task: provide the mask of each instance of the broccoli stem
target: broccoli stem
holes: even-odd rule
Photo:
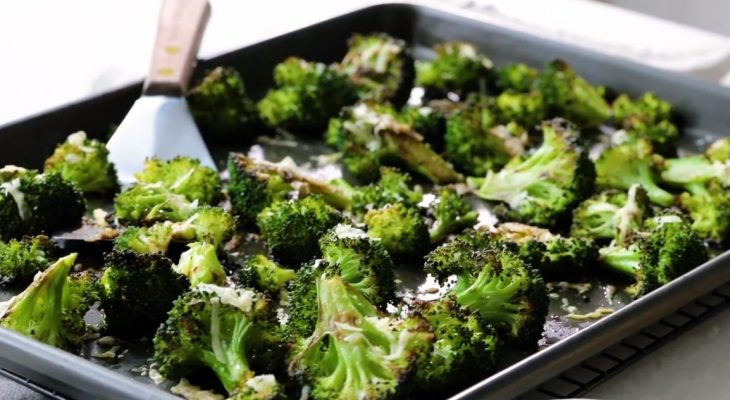
[[[626,248],[620,247],[609,247],[600,250],[599,260],[610,269],[634,280],[640,267],[641,255],[637,249],[633,247]]]
[[[443,184],[461,182],[464,178],[454,170],[452,165],[446,161],[436,153],[427,145],[420,141],[416,140],[411,136],[391,131],[383,131],[382,137],[393,156],[406,162],[409,168],[422,175],[431,181],[438,184]]]

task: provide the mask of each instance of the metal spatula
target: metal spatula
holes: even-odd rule
[[[200,159],[201,163],[216,169],[215,164],[194,122],[184,97],[191,75],[205,27],[210,16],[210,6],[207,0],[163,0],[150,70],[144,86],[142,95],[135,103],[107,144],[111,160],[116,166],[120,182],[124,184],[134,182],[134,172],[142,170],[145,159],[153,156],[163,159],[169,159],[179,155]]]

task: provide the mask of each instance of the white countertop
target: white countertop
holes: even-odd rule
[[[0,116],[0,125],[40,111],[139,79],[146,71],[157,18],[158,2],[146,0],[72,0],[56,1],[28,0],[22,1],[0,0]],[[476,1],[445,0],[441,1],[479,10],[493,23],[596,49],[659,67],[699,76],[720,83],[730,71],[730,40],[724,37],[585,0],[480,0]],[[591,392],[586,396],[610,399],[708,399],[730,398],[730,342],[726,338],[730,325],[730,310],[720,314],[649,356]],[[363,0],[271,0],[261,1],[211,0],[213,12],[201,50],[202,57],[225,51],[371,3]]]

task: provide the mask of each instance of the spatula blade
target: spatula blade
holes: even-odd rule
[[[159,96],[142,96],[134,104],[107,144],[110,160],[115,164],[120,182],[124,184],[134,183],[134,173],[142,170],[146,158],[155,157],[166,160],[179,156],[187,156],[199,159],[202,164],[217,170],[213,160],[190,113],[187,103],[183,97]]]

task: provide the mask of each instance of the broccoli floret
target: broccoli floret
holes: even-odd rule
[[[208,243],[200,242],[188,243],[188,249],[180,255],[179,262],[171,267],[177,272],[187,277],[191,287],[197,286],[201,284],[209,284],[224,285],[226,280],[226,274],[223,267],[218,258],[216,246]]]
[[[504,124],[515,123],[523,127],[530,129],[540,123],[545,118],[545,106],[542,93],[535,91],[523,93],[508,91],[502,93],[495,98],[494,102],[496,114],[498,122]]]
[[[414,260],[426,252],[430,244],[428,227],[416,208],[404,206],[401,202],[378,209],[371,210],[364,216],[364,221],[367,226],[369,235],[380,240],[390,255],[396,260]]]
[[[236,221],[235,217],[220,207],[204,206],[196,209],[194,213],[184,221],[172,224],[174,238],[185,240],[193,240],[212,244],[216,248],[218,248],[232,237],[236,227]]]
[[[435,151],[442,151],[444,144],[444,135],[446,128],[446,118],[448,113],[438,109],[429,105],[423,106],[410,106],[406,105],[401,110],[397,118],[399,122],[411,126],[413,130],[423,136],[425,142],[429,144]]]
[[[498,359],[501,345],[500,339],[491,327],[487,326],[479,315],[469,311],[459,305],[454,296],[448,296],[434,301],[419,301],[414,304],[414,311],[424,318],[432,325],[434,333],[433,351],[420,358],[413,384],[423,396],[436,397],[447,397],[452,391],[486,376],[493,370]]]
[[[396,104],[403,104],[409,97],[415,74],[413,59],[405,42],[382,33],[367,35],[354,34],[348,41],[349,50],[341,62],[342,71],[347,74],[357,89],[360,98],[373,100],[379,102],[390,101]]]
[[[57,146],[53,154],[44,162],[44,172],[54,171],[60,173],[63,178],[74,183],[83,193],[108,193],[117,191],[119,187],[115,167],[108,158],[108,151],[104,143],[94,139],[88,139],[85,131],[79,131],[68,136],[65,142]]]
[[[454,171],[453,167],[434,151],[412,127],[398,122],[393,108],[382,106],[373,106],[366,103],[360,103],[352,107],[344,108],[339,118],[331,119],[327,132],[327,144],[343,152],[343,162],[348,172],[358,179],[370,182],[376,180],[381,165],[399,165],[419,174],[435,183],[442,184],[456,182],[462,179],[460,175]]]
[[[321,197],[313,195],[300,200],[282,201],[274,203],[260,212],[257,218],[257,224],[262,236],[266,241],[268,248],[274,257],[286,265],[295,266],[320,255],[317,244],[319,239],[328,230],[343,221],[343,215],[323,201]]]
[[[671,157],[676,155],[679,138],[679,129],[672,123],[665,120],[653,124],[649,124],[638,118],[629,118],[624,123],[624,129],[625,137],[620,139],[626,140],[643,139],[649,141],[652,145],[655,152],[661,155]]]
[[[122,338],[137,338],[152,334],[165,317],[173,302],[189,285],[186,278],[172,270],[172,261],[159,254],[142,254],[131,251],[114,251],[104,254],[105,268],[100,283],[102,287],[101,306],[105,314],[106,329],[109,333]]]
[[[611,106],[605,101],[600,90],[589,83],[575,72],[570,65],[561,60],[556,60],[547,65],[539,79],[537,85],[538,89],[543,93],[544,100],[548,115],[555,116],[561,116],[581,126],[597,126],[608,120],[612,114]]]
[[[170,243],[173,238],[174,234],[171,224],[157,223],[149,227],[128,227],[118,236],[114,239],[114,250],[129,250],[143,254],[156,254],[154,253],[166,254]]]
[[[661,99],[651,92],[647,92],[633,102],[627,94],[622,94],[615,99],[612,106],[614,117],[617,121],[622,122],[632,118],[637,118],[648,124],[654,124],[664,120],[670,120],[672,112],[672,105]]]
[[[75,337],[79,340],[87,338],[86,332],[87,328],[85,317],[91,308],[100,301],[101,292],[101,288],[97,274],[91,270],[87,270],[82,272],[70,274],[67,279],[63,294],[63,325],[75,333]]]
[[[416,66],[416,84],[423,87],[432,97],[439,96],[452,92],[462,96],[472,92],[483,91],[489,85],[493,63],[489,58],[479,52],[473,44],[462,42],[449,42],[433,46],[437,56],[431,61],[417,61]]]
[[[0,283],[18,283],[22,284],[30,282],[37,273],[45,269],[53,261],[52,258],[55,251],[55,247],[48,237],[40,235],[41,236],[27,237],[20,240],[13,239],[7,242],[0,242]]]
[[[477,222],[478,214],[467,200],[453,187],[445,187],[436,191],[434,199],[430,203],[427,210],[429,215],[433,220],[429,232],[432,243],[438,243],[444,240],[448,235],[458,233],[463,230],[472,226]]]
[[[339,72],[335,66],[329,66],[319,63],[309,62],[295,57],[291,57],[274,67],[274,80],[276,84],[276,88],[269,90],[265,97],[257,104],[259,115],[262,121],[271,128],[276,128],[296,134],[305,133],[318,133],[326,128],[328,119],[336,115],[341,108],[356,101],[357,95],[355,88],[344,73]]]
[[[340,276],[323,274],[316,281],[317,320],[315,330],[309,337],[298,340],[294,346],[288,374],[311,387],[310,397],[316,400],[327,399],[354,399],[358,398],[381,399],[403,395],[407,385],[408,372],[415,367],[418,355],[429,351],[433,337],[427,322],[417,316],[405,319],[397,319],[385,316],[357,290],[348,284]]]
[[[676,187],[684,188],[691,185],[704,185],[714,178],[724,185],[730,185],[730,160],[725,162],[717,161],[710,161],[705,155],[696,155],[678,158],[664,159],[661,165],[661,180],[667,184]]]
[[[502,91],[529,92],[534,86],[540,75],[539,70],[528,66],[522,63],[516,63],[512,64],[509,64],[497,70],[496,75],[496,87]]]
[[[638,139],[605,149],[595,164],[597,176],[596,181],[598,187],[602,189],[611,189],[628,190],[633,184],[639,184],[645,189],[650,200],[654,203],[663,207],[668,207],[674,203],[674,195],[659,187],[659,174],[658,167],[663,162],[663,158],[653,154],[653,148],[647,140]]]
[[[722,138],[715,141],[708,146],[705,152],[705,154],[710,161],[715,162],[725,162],[730,160],[730,138]]]
[[[216,67],[206,73],[202,80],[186,94],[187,101],[196,124],[206,138],[225,142],[230,141],[246,141],[258,126],[258,117],[255,103],[249,96],[239,72],[234,67]]]
[[[71,297],[75,292],[71,293],[68,278],[70,270],[74,266],[77,254],[73,253],[59,259],[38,275],[28,287],[21,293],[4,303],[0,303],[0,326],[11,329],[50,345],[70,350],[74,350],[80,346],[85,330],[82,314],[80,322],[78,318],[76,299]]]
[[[3,219],[2,237],[6,240],[24,235],[33,235],[43,233],[51,233],[59,229],[70,228],[78,226],[85,211],[85,203],[82,192],[72,183],[64,179],[59,172],[48,172],[41,174],[34,170],[28,170],[12,166],[7,166],[0,170],[0,199],[3,203],[0,207]]]
[[[324,272],[332,269],[324,260],[316,260],[314,263],[304,266],[297,270],[295,278],[288,284],[288,309],[289,319],[285,327],[286,332],[290,338],[306,337],[312,334],[314,331],[318,316],[317,295],[317,280]]]
[[[587,199],[574,210],[571,231],[571,236],[586,237],[606,241],[614,240],[622,242],[629,238],[631,233],[642,228],[644,220],[652,214],[651,205],[646,192],[640,185],[635,184],[630,187],[628,193],[615,190],[605,190]]]
[[[403,173],[394,168],[386,167],[382,167],[380,171],[380,177],[379,182],[361,187],[354,191],[352,198],[352,203],[350,209],[355,215],[360,216],[365,214],[372,209],[378,209],[390,204],[401,203],[409,207],[414,207],[422,200],[423,196],[420,187],[412,187],[410,177],[407,173]]]
[[[201,204],[215,205],[222,197],[222,184],[219,174],[214,169],[200,164],[200,160],[187,157],[178,157],[165,161],[155,158],[146,160],[144,170],[134,174],[139,183],[159,184],[173,193],[183,195],[189,201],[197,201]]]
[[[292,193],[296,192],[300,198],[310,194],[318,194],[330,205],[339,209],[346,209],[350,204],[353,190],[344,185],[319,180],[308,177],[300,172],[288,157],[279,163],[273,163],[255,160],[240,153],[231,153],[228,161],[229,181],[228,192],[234,211],[240,218],[240,222],[247,226],[253,224],[259,212],[276,201],[288,199]]]
[[[395,298],[395,279],[393,262],[384,245],[378,240],[371,238],[363,231],[349,225],[339,224],[319,240],[323,259],[338,272],[341,277],[353,287],[361,292],[369,301],[378,306],[382,307]]]
[[[470,179],[470,185],[478,187],[475,194],[483,199],[503,202],[509,205],[508,218],[540,226],[553,226],[570,215],[571,210],[592,192],[595,179],[595,170],[593,164],[588,157],[588,152],[581,146],[578,132],[575,126],[560,118],[542,123],[543,143],[535,152],[525,159],[515,159],[498,172],[489,171],[484,179]]]
[[[636,239],[631,243],[623,245],[615,245],[600,249],[599,260],[604,267],[635,281],[625,290],[633,297],[638,297],[666,284],[687,272],[704,263],[708,258],[707,250],[703,242],[694,232],[689,225],[680,218],[674,216],[670,217],[654,217],[654,224],[648,224],[648,230],[636,235]]]
[[[236,279],[242,286],[251,288],[268,293],[273,296],[278,296],[285,287],[288,282],[293,280],[296,276],[296,271],[282,267],[272,260],[262,254],[247,257],[243,264],[237,272]]]
[[[482,97],[478,99],[470,101],[467,107],[453,113],[447,120],[445,138],[445,157],[460,170],[471,175],[485,175],[489,170],[501,168],[514,157],[522,155],[527,141],[527,133],[515,125],[509,126],[499,126],[492,105]]]
[[[183,221],[193,215],[198,206],[198,201],[189,202],[184,195],[174,193],[159,184],[147,184],[139,183],[121,192],[115,197],[114,206],[117,218],[123,222],[131,224],[149,224],[159,221],[171,221],[176,222]]]
[[[694,184],[685,186],[687,191],[679,195],[678,200],[679,205],[690,214],[692,221],[692,229],[700,236],[718,243],[724,243],[730,236],[730,194],[725,186],[716,180],[711,180],[704,185]]]
[[[461,238],[443,245],[427,256],[425,270],[444,282],[452,275],[456,275],[456,282],[449,292],[454,296],[459,304],[479,314],[485,322],[492,325],[513,343],[521,346],[534,348],[542,334],[548,308],[549,300],[546,287],[540,273],[529,266],[514,252],[492,247],[477,248]]]
[[[154,358],[162,375],[173,381],[199,370],[208,370],[214,373],[231,398],[250,399],[272,399],[282,396],[283,389],[273,375],[256,375],[255,371],[263,367],[259,363],[259,357],[268,357],[267,352],[274,352],[282,347],[277,331],[275,315],[268,299],[260,294],[249,290],[205,284],[200,284],[175,301],[166,321],[158,330],[154,338]]]

